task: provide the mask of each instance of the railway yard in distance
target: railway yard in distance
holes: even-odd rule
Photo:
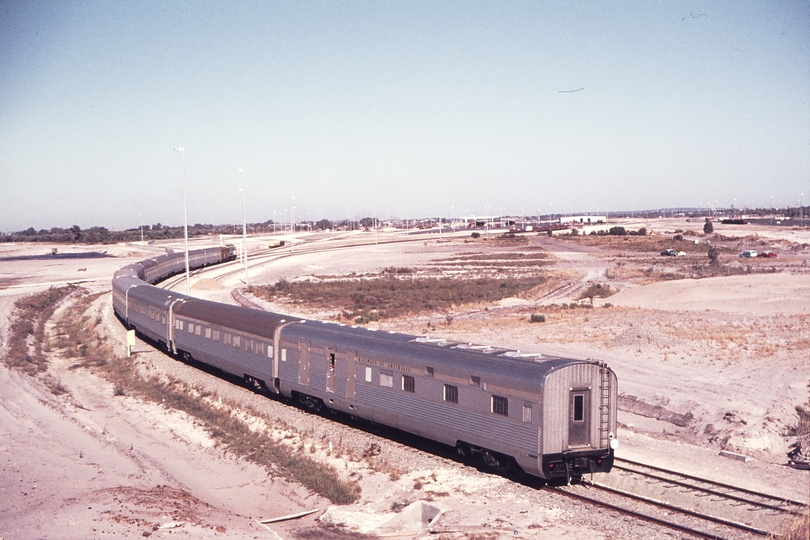
[[[407,235],[392,232],[304,233],[281,247],[270,247],[279,237],[248,238],[250,288],[244,289],[244,266],[238,261],[192,273],[191,295],[222,302],[242,301],[290,315],[524,351],[603,360],[617,373],[619,385],[619,457],[806,504],[810,495],[810,471],[789,467],[787,453],[803,441],[805,461],[810,453],[810,437],[794,435],[802,413],[810,421],[810,229],[716,223],[712,234],[703,234],[702,221],[672,218],[617,222],[583,229],[576,236],[494,231]],[[653,539],[693,536],[580,501],[534,483],[481,471],[438,452],[425,452],[394,436],[303,412],[175,360],[138,340],[132,358],[137,370],[207,398],[291,448],[331,467],[360,490],[357,502],[338,506],[278,472],[231,451],[197,418],[163,404],[140,399],[100,376],[100,370],[59,353],[59,322],[82,295],[102,293],[88,304],[85,321],[122,355],[127,331],[113,315],[109,291],[112,274],[124,265],[183,246],[178,242],[157,245],[86,245],[0,244],[0,337],[7,357],[15,302],[28,295],[71,284],[76,287],[45,324],[39,338],[48,368],[34,376],[0,365],[0,538],[174,537],[201,538],[436,538]],[[446,277],[457,283],[505,282],[509,278],[534,279],[530,287],[503,298],[466,301],[464,288],[442,289],[429,304],[380,307],[365,287],[335,301],[322,293],[346,283],[393,288]],[[776,533],[785,520],[767,510],[728,512],[723,519]],[[594,476],[593,482],[617,489],[630,490],[628,475],[616,470]],[[635,481],[639,496],[660,499],[661,488]],[[647,235],[588,234],[617,225]],[[745,249],[777,253],[775,258],[740,258]],[[185,293],[184,276],[178,275],[161,285]],[[720,538],[757,538],[757,533],[716,531]],[[219,239],[193,239],[191,248],[217,246]],[[717,264],[710,264],[709,248],[719,249]],[[295,519],[271,521],[311,511],[318,511]],[[660,256],[668,248],[684,256]]]

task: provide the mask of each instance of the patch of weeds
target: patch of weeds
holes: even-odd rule
[[[343,318],[361,324],[379,319],[390,318],[427,311],[448,310],[451,306],[496,301],[518,295],[542,284],[547,280],[544,276],[499,279],[491,278],[465,279],[435,278],[422,279],[398,278],[399,274],[387,274],[388,278],[319,282],[313,281],[291,282],[282,279],[276,285],[255,287],[255,294],[270,301],[283,299],[321,309],[341,308]]]
[[[810,533],[810,505],[808,508],[808,513],[790,520],[783,525],[777,533],[767,535],[769,540],[777,539],[784,540],[807,540],[810,536],[808,533]]]
[[[593,304],[593,298],[606,298],[616,293],[616,291],[607,285],[598,282],[596,283],[591,283],[587,289],[580,295],[579,299],[589,299],[592,306]]]
[[[810,402],[806,407],[800,406],[796,406],[795,409],[799,417],[796,425],[788,427],[785,433],[786,436],[793,437],[799,437],[807,435],[810,435]]]
[[[546,318],[545,314],[541,314],[533,313],[530,317],[530,322],[533,323],[542,323],[546,322]]]
[[[2,359],[5,364],[10,368],[18,370],[32,376],[47,370],[48,366],[44,346],[46,342],[44,329],[46,323],[52,316],[56,308],[61,301],[76,290],[75,285],[66,287],[54,288],[19,299],[15,302],[10,324],[6,352]]]

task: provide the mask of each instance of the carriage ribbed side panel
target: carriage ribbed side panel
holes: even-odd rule
[[[396,411],[398,426],[426,437],[453,445],[458,439],[465,440],[475,433],[480,437],[486,435],[487,445],[490,449],[511,454],[518,450],[524,453],[537,453],[537,426],[530,423],[519,423],[508,421],[503,417],[490,413],[476,413],[458,406],[442,402],[435,402],[419,398],[413,394],[369,384],[357,384],[357,402],[369,405],[375,410],[388,411]]]

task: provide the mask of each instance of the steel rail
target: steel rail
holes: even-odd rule
[[[614,468],[641,475],[695,490],[756,506],[803,516],[806,503],[763,493],[752,490],[667,469],[622,458],[614,458]],[[722,488],[773,501],[777,501],[788,505],[788,508],[781,507],[754,501],[731,494],[725,493],[652,474],[615,464],[618,463],[628,463],[635,466],[647,468],[659,472],[676,476]],[[795,505],[796,509],[790,508]]]
[[[735,529],[742,530],[763,536],[767,536],[770,532],[768,531],[730,520],[713,516],[660,501],[620,490],[586,480],[582,479],[582,484],[648,504],[708,521],[724,525]]]
[[[687,533],[699,537],[714,540],[732,540],[729,538],[723,537],[716,534],[696,529],[626,508],[591,497],[568,491],[561,487],[556,488],[546,488],[563,495],[603,507],[612,510],[646,521],[672,529],[677,531]]]

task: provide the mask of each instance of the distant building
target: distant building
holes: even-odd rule
[[[586,225],[605,223],[607,223],[607,219],[606,216],[592,215],[583,215],[581,216],[564,216],[560,217],[560,223],[565,224],[569,224],[574,223]]]

